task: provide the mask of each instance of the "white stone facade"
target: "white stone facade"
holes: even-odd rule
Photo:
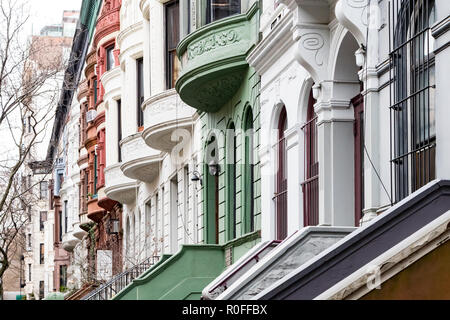
[[[319,172],[319,225],[354,226],[371,219],[391,205],[391,167],[390,136],[389,33],[388,1],[318,1],[314,4],[291,0],[264,0],[260,29],[263,39],[248,57],[248,62],[261,74],[261,139],[262,205],[262,240],[276,239],[275,207],[274,200],[276,151],[273,147],[277,140],[275,132],[281,106],[286,108],[288,124],[285,132],[288,168],[288,235],[304,227],[302,183],[306,178],[304,174],[305,154],[304,134],[301,127],[305,124],[309,93],[312,88],[315,100],[314,110],[317,115]],[[445,44],[446,33],[438,33],[439,25],[447,25],[450,5],[447,1],[435,0],[435,23],[431,29],[434,36],[436,83],[435,99],[436,111],[436,178],[449,178],[448,167],[443,163],[449,163],[448,144],[449,131],[442,121],[448,117],[446,108],[448,79],[444,77],[444,70],[448,69],[448,50],[435,51]],[[356,191],[354,185],[354,134],[353,129],[355,117],[351,100],[361,91],[364,101],[364,134],[365,138],[364,163],[364,194],[363,221],[354,221]],[[364,87],[360,91],[360,80]]]

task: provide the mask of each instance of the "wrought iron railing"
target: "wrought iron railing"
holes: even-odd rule
[[[305,181],[300,185],[302,186],[303,198],[304,226],[318,225],[319,209],[319,178],[318,153],[317,116],[305,123],[302,129],[304,131],[305,143],[304,142],[305,150],[305,173],[304,171]]]
[[[131,283],[135,279],[137,278],[152,266],[159,261],[159,256],[152,256],[140,263],[123,272],[118,274],[108,281],[101,285],[93,291],[86,295],[80,300],[109,300],[115,295]]]

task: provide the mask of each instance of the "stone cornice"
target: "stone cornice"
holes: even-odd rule
[[[101,38],[105,37],[105,36],[118,30],[120,30],[120,7],[111,10],[101,15],[98,20],[96,28],[96,33],[94,37],[93,44],[96,49],[97,45]]]
[[[450,15],[448,15],[448,16],[433,25],[431,29],[432,35],[436,40],[450,29]]]
[[[87,97],[88,93],[88,91],[87,80],[85,79],[82,81],[81,81],[78,87],[78,93],[77,98],[79,102],[82,98]]]
[[[144,111],[147,106],[152,104],[159,100],[161,100],[167,97],[178,94],[174,88],[172,89],[166,90],[156,94],[152,96],[143,102],[141,107]]]
[[[105,111],[104,111],[100,113],[99,113],[94,120],[94,124],[97,128],[101,123],[105,122]]]
[[[97,143],[97,137],[95,136],[93,137],[91,137],[86,139],[84,145],[85,143],[85,148],[88,150],[92,147],[96,145]]]
[[[140,21],[128,27],[123,30],[121,30],[116,39],[119,47],[123,50],[122,45],[123,40],[130,34],[131,34],[138,31],[138,30],[143,28],[143,21]]]
[[[149,20],[150,16],[150,1],[148,0],[140,0],[139,6],[144,18],[148,20]]]
[[[273,63],[279,59],[281,55],[285,53],[286,49],[295,44],[292,37],[291,28],[292,13],[291,11],[283,17],[278,23],[273,30],[269,33],[267,37],[262,40],[248,56],[247,60],[250,66],[254,67],[259,73],[262,73],[268,69]]]
[[[86,78],[88,78],[95,74],[95,66],[97,62],[96,56],[96,52],[97,51],[93,50],[87,55],[86,61],[85,74]]]

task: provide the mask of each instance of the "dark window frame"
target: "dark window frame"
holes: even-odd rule
[[[434,76],[434,57],[430,45],[430,37],[432,21],[436,2],[423,0],[392,0],[390,7],[389,28],[390,76],[391,84],[390,88],[391,150],[391,203],[396,203],[435,178],[436,172],[435,163],[436,137],[431,128],[435,128],[434,110],[434,90],[435,84],[431,81],[430,76]]]
[[[46,181],[41,181],[40,184],[40,198],[41,200],[49,198],[48,197],[48,182]]]
[[[44,229],[44,223],[47,219],[47,211],[40,211],[40,231],[43,231]]]
[[[166,89],[170,89],[175,87],[176,77],[174,74],[174,70],[176,62],[179,64],[178,58],[176,52],[176,47],[180,40],[180,27],[179,0],[173,0],[168,2],[164,5],[165,19],[165,49],[166,71]],[[178,10],[173,10],[173,12],[176,12],[176,18],[173,19],[176,21],[176,26],[178,26],[178,33],[176,36],[177,38],[172,45],[169,42],[169,32],[167,31],[174,29],[174,27],[169,25],[169,21],[168,16],[172,6],[178,7]]]
[[[238,14],[242,13],[241,12],[242,5],[241,0],[206,0],[206,24],[212,23],[212,22]],[[238,2],[238,8],[233,11],[231,7],[227,7],[229,12],[221,16],[215,17],[213,13],[214,12],[212,8],[212,1],[220,1],[224,2],[228,1],[229,2]],[[228,3],[229,6],[231,5],[232,6],[234,4],[232,3]],[[222,3],[222,5],[227,5],[227,3]],[[220,8],[220,3],[219,6]]]
[[[142,127],[144,124],[144,118],[143,111],[141,107],[143,102],[144,102],[144,64],[142,56],[141,58],[136,59],[136,87],[137,109],[137,124],[138,128]]]
[[[60,265],[59,268],[59,286],[61,290],[61,287],[67,287],[67,265]]]
[[[117,102],[117,109],[118,121],[117,125],[118,135],[118,161],[119,163],[122,162],[122,156],[120,142],[122,139],[122,112],[121,99],[118,99]]]
[[[111,44],[105,48],[106,62],[106,71],[108,71],[112,70],[115,66],[115,61],[114,54],[115,44]],[[111,60],[112,58],[112,62]]]
[[[41,265],[45,263],[45,250],[44,243],[40,243],[39,252],[39,260]]]

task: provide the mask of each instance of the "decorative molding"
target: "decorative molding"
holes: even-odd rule
[[[324,45],[324,39],[321,34],[314,32],[310,32],[312,33],[307,33],[303,34],[299,40],[304,49],[309,50],[315,52],[315,61],[318,66],[322,66],[323,64],[323,57],[322,59],[318,58],[319,52],[323,47]]]
[[[438,22],[433,25],[431,29],[432,35],[435,39],[437,39],[448,31],[449,31],[450,27],[450,15],[447,16],[447,17]]]
[[[237,74],[232,74],[221,77],[213,81],[206,83],[197,93],[197,97],[198,105],[204,110],[212,109],[217,107],[216,102],[221,101],[224,103],[238,90],[241,85],[244,76],[240,73],[235,73]],[[212,96],[214,99],[212,100]]]
[[[359,44],[366,44],[366,32],[368,25],[369,18],[368,15],[369,0],[339,0],[336,5],[335,10],[335,14],[338,21],[353,34]]]
[[[290,31],[292,24],[292,13],[290,10],[289,13],[284,16],[270,33],[261,41],[260,41],[253,51],[248,55],[247,60],[251,66],[255,68],[259,73],[263,73],[275,63],[275,61],[279,62],[280,56],[286,52],[294,44]]]
[[[205,53],[216,49],[222,47],[230,45],[238,42],[241,40],[238,34],[237,29],[231,29],[229,30],[219,31],[219,32],[202,39],[189,45],[187,50],[188,54],[188,59],[191,60],[198,56],[200,56]]]
[[[311,75],[315,83],[317,83],[327,78],[329,52],[330,48],[330,32],[327,25],[317,24],[310,24],[306,25],[302,24],[298,24],[294,26],[293,37],[297,43],[294,54],[296,59]]]

